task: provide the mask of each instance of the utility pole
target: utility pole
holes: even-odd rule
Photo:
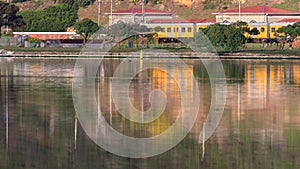
[[[110,13],[110,24],[111,26],[113,22],[112,21],[113,17],[112,19],[112,12],[113,0],[111,0]]]
[[[239,5],[238,10],[239,8],[239,19],[237,20],[241,21],[241,0],[239,0],[239,4],[237,5]]]
[[[98,25],[100,28],[101,24],[101,0],[98,0]]]
[[[142,23],[145,23],[145,19],[144,10],[144,0],[142,0]]]

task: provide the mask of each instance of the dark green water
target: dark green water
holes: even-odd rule
[[[106,151],[95,144],[86,134],[79,123],[75,119],[75,111],[72,98],[72,83],[73,71],[76,60],[59,59],[15,59],[9,60],[1,59],[0,67],[1,76],[0,81],[0,168],[7,169],[68,169],[93,169],[97,168],[114,169],[120,168],[129,169],[196,169],[200,168],[215,169],[283,169],[300,168],[300,61],[271,60],[265,61],[228,60],[222,61],[227,79],[227,99],[224,113],[217,129],[204,145],[199,141],[199,132],[210,106],[210,85],[205,70],[200,61],[193,60],[186,62],[193,71],[198,83],[200,94],[200,105],[198,117],[194,126],[188,135],[174,148],[160,155],[144,159],[134,159],[117,156]],[[101,69],[101,78],[104,79],[101,85],[101,108],[107,121],[118,131],[130,136],[143,137],[149,137],[160,133],[169,127],[178,113],[179,88],[166,73],[155,70],[146,71],[131,82],[130,92],[133,104],[138,107],[141,103],[142,91],[146,97],[150,89],[157,88],[168,92],[168,103],[166,109],[166,115],[162,117],[151,126],[142,126],[126,121],[116,111],[114,106],[109,106],[109,78],[113,73],[114,68],[119,64],[121,60],[104,60]],[[174,75],[179,74],[184,75],[187,71],[174,67],[170,69]],[[143,105],[146,110],[149,106],[147,100]],[[141,90],[141,84],[145,88]],[[162,61],[159,65],[164,66]]]

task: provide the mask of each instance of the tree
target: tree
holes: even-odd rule
[[[289,39],[294,40],[299,34],[300,36],[300,22],[297,22],[292,25],[282,26],[284,27],[279,28],[277,32],[280,33],[284,33],[286,38],[291,38]]]
[[[78,6],[85,7],[95,2],[95,0],[54,0],[55,4],[57,1],[58,3],[73,4],[77,4]]]
[[[28,1],[26,0],[12,0],[12,3],[16,3]]]
[[[146,26],[137,24],[126,23],[122,22],[117,22],[119,23],[110,26],[110,34],[116,36],[123,37],[121,38],[126,38],[132,35],[138,34],[139,33],[148,32],[148,28]]]
[[[247,22],[239,21],[236,22],[231,25],[241,30],[243,33],[248,32],[250,31],[250,27],[249,29]]]
[[[252,36],[260,34],[259,30],[255,27],[256,28],[253,28],[248,32],[250,36]]]
[[[23,26],[25,25],[24,21],[23,21],[21,16],[17,15],[17,13],[19,10],[19,8],[13,4],[11,5],[7,3],[1,2],[0,0],[0,32],[1,32],[1,27],[4,25],[6,25],[10,27],[14,30],[22,30]],[[1,37],[1,33],[0,33],[0,37]]]
[[[76,30],[76,33],[80,34],[83,38],[85,44],[86,40],[98,30],[99,30],[99,28],[97,24],[91,20],[87,18],[86,18],[84,19],[83,20],[76,23],[75,24],[74,26]]]
[[[135,36],[142,33],[149,32],[148,28],[146,26],[137,24],[125,23],[120,21],[116,24],[111,25],[108,29],[103,28],[101,27],[100,31],[97,33],[105,34],[105,37],[100,38],[104,41],[101,44],[102,47],[106,46],[106,44],[114,43],[123,41],[123,40],[128,38],[132,41],[135,41],[137,46],[138,46],[139,40],[139,36]],[[153,42],[154,40],[154,36],[153,34],[151,35],[145,35],[148,40],[148,42]]]
[[[73,25],[76,21],[78,17],[77,14],[78,6],[73,4],[74,5],[68,4],[57,4],[59,5],[51,6],[43,10],[29,10],[21,12],[20,14],[23,18],[26,24],[25,29],[25,31],[32,32],[61,32],[66,31],[67,28]]]
[[[231,52],[236,51],[243,43],[244,45],[245,40],[245,36],[244,35],[240,30],[235,28],[236,27],[229,26],[228,29],[225,29],[226,40],[224,46],[226,50],[230,50]]]
[[[160,32],[161,31],[161,27],[159,26],[157,26],[154,28],[154,32]]]
[[[146,26],[137,24],[126,23],[122,22],[117,22],[119,23],[110,26],[108,34],[113,37],[114,40],[118,42],[133,35],[135,35],[141,33],[148,32],[148,28]]]
[[[77,2],[79,6],[84,7],[85,7],[93,3],[94,3],[95,0],[78,0]]]
[[[237,22],[232,24],[232,25],[241,30],[241,32],[245,35],[246,39],[245,42],[244,47],[246,47],[247,42],[250,37],[254,35],[258,35],[260,33],[258,29],[256,28],[252,28],[251,30],[249,26],[246,22],[240,21]]]
[[[236,50],[244,43],[245,39],[245,37],[240,29],[235,27],[236,26],[229,25],[213,24],[204,29],[203,30],[204,33],[208,38],[213,45],[217,47],[223,47],[227,50],[230,50],[231,52]],[[203,42],[199,41],[197,42],[201,43]]]

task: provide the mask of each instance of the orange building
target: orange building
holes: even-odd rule
[[[28,35],[30,37],[39,39],[43,40],[60,39],[72,39],[77,36],[81,36],[75,32],[13,32],[14,37],[17,37],[21,35]]]

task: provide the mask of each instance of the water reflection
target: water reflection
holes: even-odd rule
[[[77,126],[72,99],[72,81],[75,60],[53,60],[16,59],[10,60],[1,59],[0,64],[0,164],[0,168],[18,169],[23,168],[160,168],[208,168],[213,169],[222,168],[300,168],[300,66],[299,61],[275,61],[271,60],[249,61],[227,60],[223,62],[228,84],[227,89],[227,101],[224,113],[218,128],[204,146],[199,141],[199,134],[210,106],[211,97],[210,84],[204,67],[197,61],[186,61],[196,75],[200,93],[200,106],[197,121],[190,133],[180,144],[171,150],[158,156],[146,159],[132,159],[115,156],[103,150],[94,144],[86,135],[78,122]],[[109,78],[121,60],[105,60],[100,67],[100,72],[96,87],[101,89],[95,96],[100,96],[101,108],[104,113],[105,120],[120,132],[125,134],[144,137],[158,134],[165,130],[173,123],[178,111],[179,87],[167,73],[154,69],[143,72],[130,83],[130,94],[132,102],[136,107],[146,109],[150,106],[147,99],[149,92],[154,88],[163,89],[171,102],[167,104],[166,113],[153,124],[148,126],[134,125],[119,115],[110,97],[111,89]],[[170,72],[177,77],[186,72],[173,67]],[[129,70],[135,67],[128,67]],[[190,84],[192,89],[194,84]]]

